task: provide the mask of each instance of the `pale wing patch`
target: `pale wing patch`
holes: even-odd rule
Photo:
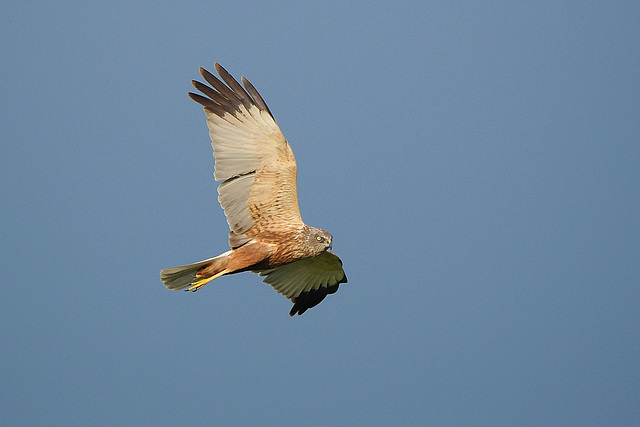
[[[326,251],[315,257],[302,259],[282,266],[277,268],[258,272],[259,276],[267,276],[262,280],[271,286],[277,291],[288,298],[294,300],[303,292],[307,292],[326,287],[324,288],[346,282],[346,277],[342,267],[342,263],[337,255],[328,251]]]
[[[219,195],[218,199],[221,206],[224,210],[230,229],[237,234],[241,234],[247,231],[254,225],[249,212],[246,208],[254,178],[256,172],[251,172],[245,175],[242,175],[224,182],[218,188]]]
[[[259,117],[255,121],[252,117],[240,116],[242,120],[230,114],[225,114],[223,118],[205,110],[209,119],[210,135],[216,160],[214,177],[218,180],[225,180],[218,188],[219,200],[224,210],[231,231],[240,234],[247,232],[258,222],[263,222],[262,228],[270,228],[267,224],[275,218],[290,225],[302,224],[297,201],[295,158],[277,125],[270,116],[263,115],[255,107],[250,110]],[[248,114],[247,110],[241,107],[238,115],[242,112]]]
[[[228,113],[221,117],[206,110],[207,121],[215,159],[216,159],[214,176],[216,180],[222,181],[254,170],[258,170],[264,165],[277,159],[282,149],[279,145],[288,145],[275,121],[271,117],[271,123],[265,123],[263,117],[255,107],[251,110],[261,118],[260,123],[253,119],[245,109],[241,108],[237,113],[240,118]]]

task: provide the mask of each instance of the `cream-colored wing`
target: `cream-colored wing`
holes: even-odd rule
[[[347,283],[347,278],[340,259],[334,252],[326,251],[315,257],[301,259],[274,269],[256,272],[261,276],[266,276],[263,281],[295,303],[289,315],[301,314],[308,309],[318,304],[329,294],[335,293],[338,289],[340,283]]]
[[[202,92],[206,97],[190,92],[189,96],[204,107],[215,159],[215,179],[223,182],[218,186],[219,201],[225,213],[231,232],[230,242],[233,248],[263,231],[303,226],[298,206],[296,182],[297,167],[293,153],[265,102],[248,80],[242,78],[243,87],[222,67],[216,63],[215,68],[223,81],[200,67],[201,75],[212,87],[196,81],[192,82],[195,88]]]

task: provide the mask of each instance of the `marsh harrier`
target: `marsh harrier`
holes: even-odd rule
[[[263,99],[250,82],[242,77],[242,86],[221,66],[215,62],[215,68],[222,81],[201,67],[199,72],[209,85],[196,81],[191,82],[201,94],[189,93],[190,97],[204,107],[215,159],[214,179],[221,182],[218,188],[218,198],[230,228],[229,238],[230,250],[212,258],[188,265],[161,270],[161,279],[168,289],[196,291],[209,282],[223,275],[249,271],[264,276],[264,281],[294,303],[289,315],[301,314],[318,304],[329,294],[336,292],[340,284],[347,282],[340,258],[331,251],[332,237],[327,231],[309,226],[303,222],[299,211],[296,182],[297,166],[292,150]]]

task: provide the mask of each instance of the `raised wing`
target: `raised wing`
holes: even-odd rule
[[[301,259],[274,269],[256,272],[261,276],[267,276],[262,280],[271,286],[277,291],[292,301],[294,305],[290,312],[290,316],[303,313],[308,309],[317,305],[329,294],[335,293],[338,289],[340,283],[347,283],[347,277],[343,270],[341,259],[334,253],[327,250],[315,257]]]
[[[190,97],[204,107],[215,159],[215,179],[223,182],[218,186],[219,201],[225,213],[231,232],[230,243],[232,247],[237,247],[264,230],[279,230],[285,228],[303,226],[298,205],[296,181],[297,167],[293,153],[265,102],[248,80],[242,78],[243,87],[219,64],[215,62],[215,68],[223,82],[201,67],[200,74],[211,86],[192,80],[193,86],[205,95],[189,93]]]

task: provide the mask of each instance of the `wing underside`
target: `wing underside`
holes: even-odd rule
[[[297,227],[303,225],[298,206],[296,183],[297,167],[293,153],[265,102],[248,80],[242,78],[244,88],[223,68],[217,62],[215,67],[222,81],[201,67],[201,73],[207,84],[193,81],[193,85],[204,95],[189,92],[189,96],[204,107],[215,159],[215,179],[223,182],[218,186],[219,200],[224,210],[231,232],[242,240],[256,235],[262,230],[276,230],[282,227]]]
[[[347,279],[343,269],[341,259],[334,253],[327,250],[315,257],[301,259],[274,269],[257,272],[260,276],[265,276],[263,281],[295,303],[289,315],[301,314],[308,309],[318,304],[329,294],[335,293],[338,289],[340,283],[346,283]]]

